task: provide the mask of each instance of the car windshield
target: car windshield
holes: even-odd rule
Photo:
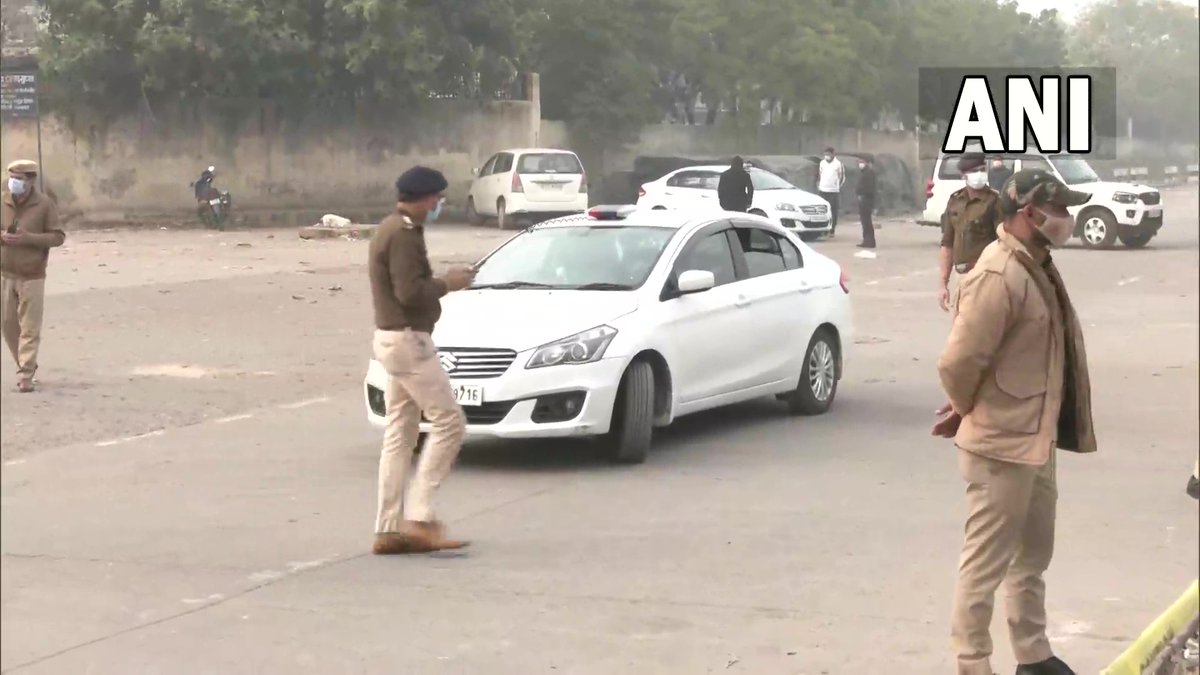
[[[640,287],[646,280],[676,230],[671,228],[636,226],[598,225],[536,228],[517,235],[483,262],[472,285],[474,289],[503,288],[511,289],[538,288],[589,290],[630,290]]]
[[[525,154],[520,157],[518,168],[518,174],[544,174],[548,173],[571,174],[578,174],[582,172],[582,168],[578,159],[573,154],[559,153],[539,153],[535,154]]]
[[[755,190],[788,190],[797,189],[793,185],[778,176],[763,170],[752,169],[749,172],[752,184]]]
[[[1063,155],[1050,157],[1049,160],[1066,184],[1073,185],[1101,181],[1097,174],[1083,158]]]

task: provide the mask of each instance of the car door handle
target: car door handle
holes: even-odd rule
[[[751,305],[751,300],[745,296],[738,295],[736,299],[735,303],[737,307],[743,308],[747,307]]]

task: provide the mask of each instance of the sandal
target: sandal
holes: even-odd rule
[[[21,393],[32,393],[35,389],[32,378],[26,379],[23,378],[18,381],[17,387],[17,391]]]

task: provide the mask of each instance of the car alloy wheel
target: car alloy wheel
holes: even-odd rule
[[[820,341],[815,344],[810,356],[808,364],[809,384],[814,397],[817,401],[824,403],[828,401],[832,395],[836,376],[836,364],[832,349],[825,341]]]

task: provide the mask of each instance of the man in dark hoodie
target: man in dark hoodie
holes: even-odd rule
[[[718,195],[721,208],[726,211],[746,212],[750,207],[752,203],[754,189],[749,173],[745,170],[742,158],[738,156],[733,158],[729,169],[721,174],[718,186]]]
[[[859,174],[856,192],[858,200],[863,239],[858,247],[866,249],[872,249],[876,248],[875,231],[872,218],[876,203],[877,187],[877,179],[870,157],[864,156],[859,159]]]

